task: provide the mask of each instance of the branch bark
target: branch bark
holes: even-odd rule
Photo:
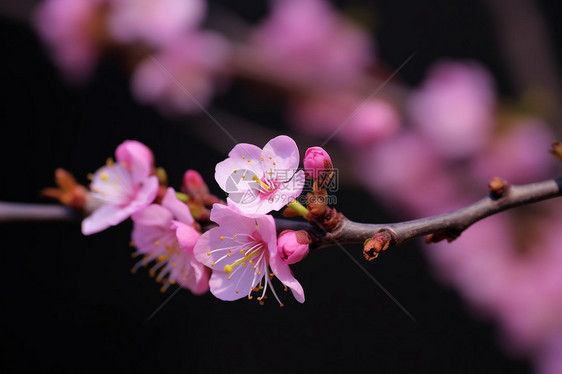
[[[305,230],[313,237],[312,248],[321,248],[338,244],[363,243],[378,233],[383,233],[389,237],[391,246],[397,246],[413,238],[439,232],[445,232],[455,237],[474,223],[491,215],[519,206],[557,197],[562,196],[562,176],[561,178],[524,185],[507,187],[500,196],[492,194],[468,206],[455,211],[435,216],[403,222],[382,224],[360,223],[344,218],[336,228],[329,232],[316,225],[303,221],[284,219],[276,219],[278,233],[284,230]],[[19,203],[0,202],[0,223],[18,221],[64,221],[80,219],[80,215],[71,209],[60,205],[46,205]]]
[[[286,229],[297,230],[307,230],[315,240],[311,246],[318,248],[334,245],[334,240],[341,244],[352,243],[363,243],[377,233],[386,232],[390,237],[390,246],[397,246],[413,238],[443,231],[456,237],[474,223],[491,215],[519,206],[561,196],[562,192],[562,178],[517,186],[510,186],[501,196],[497,197],[490,195],[468,206],[455,211],[435,216],[404,222],[381,224],[358,223],[345,218],[332,232],[328,232],[307,222],[302,222],[283,219],[276,220],[279,232]]]

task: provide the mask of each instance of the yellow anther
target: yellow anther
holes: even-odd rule
[[[207,255],[210,256],[212,254],[209,252],[207,252]]]
[[[230,274],[232,271],[233,270],[233,266],[231,265],[225,265],[224,270],[225,273]]]
[[[235,293],[239,293],[239,290],[237,289],[236,288]]]
[[[234,170],[233,173],[237,173],[237,170]]]
[[[261,271],[258,270],[257,274],[260,275],[261,275]]]
[[[233,252],[233,248],[232,247],[229,251],[231,254]]]
[[[242,156],[242,159],[245,159],[245,156]]]
[[[187,277],[185,276],[181,279],[184,281],[188,280],[187,279]]]
[[[173,279],[171,279],[170,281],[169,279],[169,283],[172,285],[176,283],[177,282]]]
[[[93,178],[94,174],[90,173],[87,174],[87,179],[91,181]]]
[[[284,307],[284,304],[280,304],[280,307]]]
[[[231,280],[231,276],[227,276],[229,277],[226,279]]]
[[[220,236],[220,240],[224,240],[224,236]]]
[[[248,162],[251,162],[250,158],[249,160],[248,158]]]
[[[178,265],[176,263],[172,263],[172,267],[174,268]]]
[[[264,161],[264,158],[259,159],[262,161]]]
[[[158,241],[155,241],[155,245],[158,246],[160,245],[160,241],[156,240]]]
[[[231,254],[229,253],[228,252],[227,257],[231,257]]]
[[[245,179],[245,175],[241,175],[243,176],[240,178]]]
[[[271,156],[267,158],[269,158],[271,161],[272,157]]]
[[[233,241],[236,241],[236,237],[235,238],[234,236]]]
[[[249,301],[250,300],[254,297],[250,295],[248,297]]]
[[[114,166],[114,162],[112,158],[108,158],[106,161],[107,166],[109,166],[111,168],[115,167]]]
[[[276,163],[275,162],[272,163],[275,167]]]
[[[240,251],[241,254],[244,254],[244,250],[242,248]]]
[[[217,263],[212,263],[211,266],[215,266],[216,264]]]
[[[163,255],[158,256],[157,260],[159,261],[163,261],[167,259],[167,256],[163,254]]]
[[[100,177],[103,181],[107,181],[108,179],[108,177],[106,173],[104,172],[102,173],[101,173]]]

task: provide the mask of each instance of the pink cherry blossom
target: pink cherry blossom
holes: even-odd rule
[[[187,206],[178,199],[175,192],[172,188],[168,188],[161,205],[152,204],[144,209],[133,214],[134,229],[132,235],[132,240],[137,250],[134,254],[145,256],[134,266],[133,272],[152,261],[157,261],[150,271],[153,276],[158,271],[156,280],[164,283],[161,291],[165,291],[171,284],[178,283],[181,287],[189,289],[195,294],[203,294],[208,290],[209,270],[194,258],[193,250],[201,234],[192,227],[194,221]]]
[[[253,37],[253,46],[256,51],[254,58],[256,63],[260,63],[272,75],[291,82],[295,81],[316,86],[330,86],[348,84],[357,79],[371,62],[370,49],[370,41],[367,35],[358,28],[346,22],[324,0],[279,0],[274,2],[273,13],[257,29]]]
[[[486,183],[495,176],[499,176],[511,183],[518,184],[527,183],[546,178],[556,160],[546,151],[551,143],[555,136],[545,123],[537,119],[528,119],[517,121],[506,131],[498,135],[497,139],[484,151],[477,155],[473,163],[473,173],[482,183]]]
[[[313,179],[318,179],[323,173],[328,172],[325,170],[329,169],[328,174],[333,167],[331,159],[329,155],[323,148],[319,147],[311,147],[306,150],[303,162],[307,176],[309,176]]]
[[[299,163],[299,150],[294,140],[287,136],[282,135],[271,140],[264,146],[263,150],[254,145],[243,143],[237,144],[230,152],[227,159],[216,165],[215,178],[220,187],[229,194],[227,201],[229,205],[234,205],[240,210],[245,213],[266,214],[273,210],[278,210],[300,195],[304,185],[304,171],[297,171]]]
[[[401,126],[401,119],[396,109],[387,101],[376,99],[365,101],[355,95],[338,93],[334,94],[326,94],[316,95],[293,102],[290,108],[293,123],[298,131],[317,137],[327,137],[333,135],[346,146],[357,147],[365,147],[395,134]]]
[[[92,178],[90,197],[96,207],[92,214],[82,221],[82,234],[87,235],[99,232],[122,222],[133,214],[149,205],[156,197],[158,190],[158,180],[156,176],[151,175],[153,167],[153,157],[151,151],[140,142],[128,140],[118,146],[116,150],[116,164],[109,160],[106,166],[99,169]]]
[[[211,101],[214,91],[218,84],[225,66],[229,48],[227,41],[217,33],[193,31],[184,35],[169,43],[166,48],[142,61],[134,72],[132,78],[132,90],[138,100],[144,103],[156,104],[163,114],[171,115],[197,112]]]
[[[263,300],[269,288],[281,306],[283,305],[273,286],[274,276],[287,288],[291,289],[293,295],[300,303],[304,302],[304,292],[300,284],[294,277],[288,265],[282,261],[277,252],[277,239],[275,222],[272,216],[257,214],[245,214],[239,211],[234,207],[215,204],[211,212],[211,220],[216,222],[218,226],[204,233],[196,244],[194,251],[195,257],[201,262],[213,270],[209,284],[211,292],[221,300],[231,301],[245,297],[252,298],[252,292],[262,292],[258,299]]]
[[[55,61],[69,80],[74,81],[84,80],[90,73],[98,59],[100,44],[103,34],[100,24],[101,14],[108,0],[46,0],[39,5],[35,12],[33,21],[40,35],[49,47]]]
[[[114,39],[120,42],[127,43],[142,41],[159,46],[164,45],[190,29],[198,26],[201,22],[205,12],[206,4],[204,0],[113,0],[111,11],[108,16],[108,25],[109,31]]]
[[[427,78],[421,89],[413,95],[409,104],[409,111],[413,123],[425,138],[441,155],[452,158],[466,157],[475,154],[485,146],[491,131],[493,123],[493,112],[495,104],[495,95],[492,77],[484,67],[474,62],[466,63],[443,61],[438,63],[431,69]]]
[[[310,236],[306,231],[302,230],[298,231],[286,230],[279,234],[277,243],[279,256],[282,260],[284,262],[288,264],[293,264],[303,260],[307,256],[309,249]]]

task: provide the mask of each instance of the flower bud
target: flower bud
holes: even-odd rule
[[[307,149],[304,158],[304,166],[307,177],[314,179],[324,179],[331,174],[333,167],[331,159],[327,152],[323,148],[319,147],[312,147]]]
[[[209,194],[208,188],[201,175],[196,171],[191,169],[186,171],[183,177],[183,182],[182,191],[193,198],[200,199]]]
[[[278,247],[278,254],[282,261],[288,264],[293,264],[302,260],[307,256],[309,249],[310,236],[306,231],[302,230],[297,231],[285,230],[279,234],[277,243]]]

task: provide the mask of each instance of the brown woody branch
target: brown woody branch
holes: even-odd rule
[[[318,248],[334,245],[335,240],[340,244],[353,243],[363,243],[378,233],[384,234],[388,239],[390,246],[396,246],[416,237],[432,234],[438,234],[427,239],[431,241],[442,239],[452,240],[474,223],[491,215],[519,206],[557,197],[562,195],[562,178],[517,186],[504,185],[499,189],[502,193],[498,195],[497,186],[490,184],[491,191],[490,195],[468,206],[455,211],[435,216],[410,221],[385,224],[371,224],[354,222],[346,218],[332,231],[328,232],[307,222],[280,219],[276,220],[279,231],[288,229],[297,230],[307,230],[314,239],[311,246]]]
[[[489,216],[515,207],[561,196],[562,192],[562,178],[518,186],[505,183],[490,183],[490,195],[468,206],[455,211],[435,216],[410,221],[385,224],[358,223],[345,218],[330,232],[320,227],[303,221],[284,219],[276,219],[278,232],[285,230],[306,230],[312,237],[311,247],[318,248],[339,244],[356,243],[363,243],[378,234],[375,238],[379,245],[377,252],[385,249],[389,246],[396,246],[416,237],[432,234],[428,241],[437,241],[441,239],[452,240],[474,223]],[[0,222],[33,221],[74,220],[81,216],[71,209],[63,206],[0,202]],[[371,259],[377,257],[365,255]],[[384,243],[385,238],[388,243]]]

